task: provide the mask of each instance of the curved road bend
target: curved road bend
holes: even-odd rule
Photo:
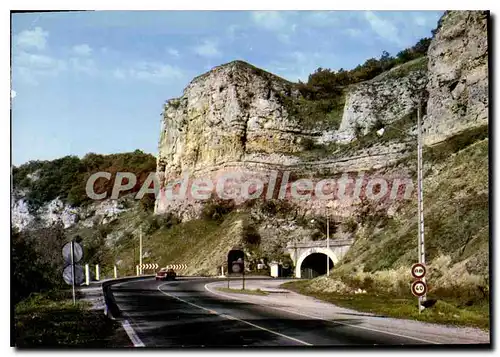
[[[128,320],[133,330],[135,340],[147,347],[184,347],[289,346],[306,346],[317,345],[322,346],[345,345],[380,345],[421,344],[427,342],[409,337],[401,337],[381,332],[357,328],[348,325],[355,325],[360,318],[355,316],[343,318],[340,324],[333,321],[325,321],[274,309],[261,305],[254,304],[213,294],[205,289],[205,284],[221,279],[197,278],[182,278],[172,282],[162,282],[151,279],[119,283],[112,286],[112,293],[124,319]]]

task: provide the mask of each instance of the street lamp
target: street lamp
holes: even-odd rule
[[[419,102],[417,106],[417,178],[418,186],[417,190],[418,208],[418,253],[419,263],[426,265],[425,264],[424,223],[423,198],[423,165],[422,146],[421,113],[421,106]],[[419,312],[421,309],[421,303],[426,300],[426,294],[419,298]],[[382,136],[385,130],[386,129],[382,128],[377,131],[377,135]],[[388,125],[391,128],[402,132],[406,134],[406,132]],[[426,283],[424,276],[421,280]]]

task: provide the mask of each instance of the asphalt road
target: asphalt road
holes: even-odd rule
[[[340,321],[334,320],[324,321],[277,310],[270,307],[227,298],[213,294],[205,289],[205,285],[221,279],[189,278],[181,279],[171,282],[163,282],[152,279],[124,282],[112,286],[111,290],[128,332],[136,346],[155,347],[216,347],[267,346],[324,346],[347,345],[413,345],[426,343],[418,340],[355,327],[359,318],[355,316],[346,317]]]

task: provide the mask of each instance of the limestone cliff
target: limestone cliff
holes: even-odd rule
[[[441,18],[438,30],[428,50],[429,64],[428,85],[429,99],[427,105],[427,117],[424,121],[424,144],[434,144],[441,141],[470,127],[488,124],[488,46],[487,25],[488,13],[481,11],[449,11]]]
[[[165,106],[160,138],[157,171],[163,185],[187,172],[195,176],[205,174],[216,175],[228,170],[236,171],[265,172],[271,169],[292,170],[300,176],[336,175],[340,173],[376,170],[396,164],[412,153],[415,146],[415,116],[417,104],[422,103],[424,116],[423,123],[425,144],[433,144],[472,127],[488,124],[488,98],[486,14],[482,12],[449,11],[443,16],[426,56],[409,62],[385,72],[371,80],[344,88],[341,96],[343,107],[339,113],[334,110],[312,120],[303,109],[312,104],[302,95],[297,85],[242,61],[235,61],[217,67],[193,80],[186,88],[182,96],[168,101]],[[372,135],[377,128],[388,128],[396,126],[402,135],[394,135],[389,139]],[[182,205],[157,201],[156,212],[179,211]],[[301,206],[311,209],[312,203],[300,202]]]

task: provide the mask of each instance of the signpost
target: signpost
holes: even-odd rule
[[[424,278],[426,273],[426,266],[420,263],[417,263],[413,265],[411,269],[412,276],[416,279],[420,279]]]
[[[427,286],[424,281],[419,280],[417,280],[413,282],[411,288],[412,294],[420,298],[421,297],[426,294],[427,290]]]
[[[62,251],[63,258],[65,262],[65,267],[63,271],[63,279],[68,285],[72,285],[73,304],[76,304],[75,284],[79,285],[83,282],[84,278],[83,267],[80,265],[74,265],[82,259],[83,255],[83,250],[80,244],[77,243],[73,241],[67,243],[63,246]]]
[[[240,273],[241,271],[242,277],[242,290],[246,289],[245,288],[245,276],[244,257],[244,253],[242,249],[237,248],[233,248],[233,249],[229,251],[228,256],[228,289],[229,287],[229,273]]]
[[[137,266],[139,270],[140,274],[142,274],[143,269],[148,270],[154,270],[158,269],[159,265],[156,263],[143,263],[145,264],[140,264]]]
[[[427,294],[427,285],[425,281],[426,269],[425,265],[421,263],[417,263],[412,265],[411,272],[412,276],[416,279],[411,286],[411,290],[412,294],[418,298],[418,306],[419,312],[420,314],[422,309],[421,305],[423,297]]]

